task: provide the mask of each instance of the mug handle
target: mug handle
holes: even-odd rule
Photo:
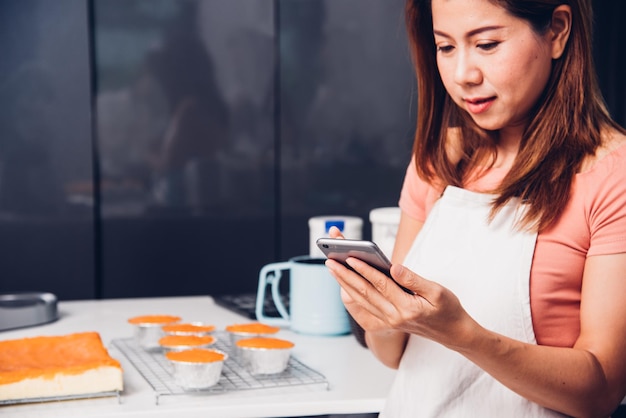
[[[282,326],[289,326],[290,322],[290,316],[280,297],[279,286],[280,279],[282,278],[282,270],[286,270],[290,268],[291,262],[281,262],[279,263],[273,263],[263,266],[259,274],[259,279],[255,311],[256,317],[258,321],[271,325]],[[281,316],[280,318],[274,317],[266,317],[263,311],[265,298],[265,294],[267,285],[271,285],[271,290],[272,300],[278,311]]]

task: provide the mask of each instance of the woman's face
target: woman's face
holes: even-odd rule
[[[445,88],[456,104],[469,113],[475,122],[484,129],[506,131],[520,135],[528,121],[530,111],[542,93],[550,75],[552,60],[549,31],[544,35],[536,33],[528,22],[511,15],[503,8],[485,0],[432,0],[433,27],[437,52],[437,64]]]

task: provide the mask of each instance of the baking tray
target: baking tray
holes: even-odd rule
[[[251,375],[238,361],[235,356],[231,354],[232,349],[226,332],[215,332],[216,342],[212,347],[227,353],[229,358],[225,361],[220,379],[216,385],[209,388],[198,390],[185,390],[175,384],[169,369],[169,365],[162,352],[158,351],[147,351],[137,345],[133,338],[121,339],[114,339],[112,343],[133,365],[152,387],[155,393],[155,401],[158,405],[161,396],[178,395],[209,395],[227,392],[264,389],[270,388],[309,385],[316,386],[329,390],[329,384],[324,375],[306,365],[292,355],[286,370],[281,373],[269,375]]]
[[[120,392],[118,391],[111,391],[107,392],[101,392],[88,394],[72,395],[62,396],[46,397],[28,398],[5,400],[0,400],[0,406],[7,405],[47,402],[60,401],[72,400],[87,399],[107,397],[117,396],[118,403],[121,403]]]

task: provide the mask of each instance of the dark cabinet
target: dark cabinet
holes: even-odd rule
[[[254,292],[261,265],[308,252],[308,217],[341,213],[365,218],[373,207],[395,205],[411,144],[413,119],[409,110],[415,94],[403,29],[401,0],[278,1],[268,0],[132,0],[27,0],[19,2],[1,0],[0,42],[7,57],[0,65],[0,85],[7,86],[19,101],[2,96],[0,159],[0,292],[42,290],[54,292],[62,299],[154,296]]]
[[[90,298],[96,295],[94,212],[93,205],[92,124],[89,47],[87,3],[79,0],[60,0],[52,2],[41,0],[12,1],[2,0],[0,4],[0,48],[3,56],[0,62],[0,292],[27,291],[53,291],[67,299]]]

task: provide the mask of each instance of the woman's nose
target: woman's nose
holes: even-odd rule
[[[470,55],[471,54],[458,54],[457,59],[454,77],[455,82],[460,85],[472,85],[481,84],[483,76],[481,71]]]

